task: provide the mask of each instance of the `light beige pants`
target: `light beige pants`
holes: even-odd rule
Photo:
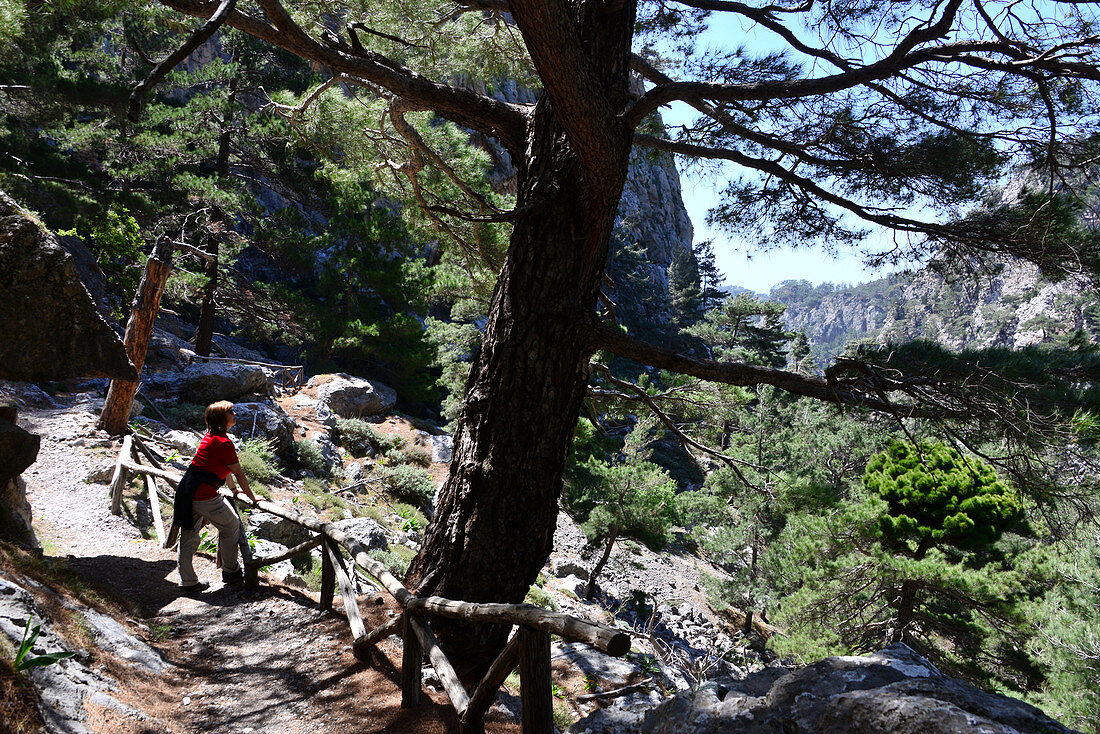
[[[181,587],[193,586],[199,582],[193,567],[193,556],[199,547],[201,527],[208,522],[218,530],[218,553],[223,572],[233,573],[239,570],[238,553],[239,519],[225,499],[220,496],[213,499],[192,501],[194,530],[181,529],[178,552],[178,561]]]

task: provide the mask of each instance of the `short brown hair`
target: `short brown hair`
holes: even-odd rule
[[[229,401],[223,400],[212,403],[206,408],[204,418],[209,431],[213,433],[225,434],[227,430],[228,414],[233,408],[233,403]]]

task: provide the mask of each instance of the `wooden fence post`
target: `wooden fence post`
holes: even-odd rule
[[[112,478],[110,489],[111,503],[111,514],[118,515],[122,514],[121,508],[123,491],[129,477],[129,473],[125,466],[129,459],[133,438],[127,434],[124,438]]]
[[[421,671],[423,659],[423,652],[421,644],[413,628],[413,616],[407,613],[403,615],[403,647],[401,671],[402,708],[411,708],[417,706],[420,702],[422,690],[422,680]]]
[[[552,685],[550,673],[550,635],[544,632],[521,626],[516,635],[521,636],[520,649],[520,664],[522,723],[522,731],[526,734],[554,734],[552,695]]]
[[[332,561],[328,554],[323,547],[324,539],[322,536],[322,550],[321,554],[322,564],[320,596],[320,608],[322,612],[328,611],[332,610],[336,582],[335,571]]]

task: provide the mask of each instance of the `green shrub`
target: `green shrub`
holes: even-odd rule
[[[381,509],[378,506],[371,505],[367,506],[361,506],[356,508],[355,511],[356,516],[361,517],[366,517],[380,523],[385,523],[385,515]]]
[[[435,484],[429,473],[421,468],[403,464],[384,470],[383,480],[390,493],[395,497],[400,500],[421,506],[431,500],[435,491]]]
[[[264,483],[257,481],[250,482],[250,486],[253,492],[257,497],[269,500],[272,499],[272,494],[269,488]]]
[[[558,606],[556,602],[546,590],[538,586],[533,585],[530,588],[524,600],[525,602],[554,612],[558,611]]]
[[[278,473],[274,467],[275,456],[270,443],[262,439],[246,439],[238,456],[242,469],[249,478],[261,482],[270,482]]]
[[[344,499],[332,493],[329,483],[323,480],[311,477],[305,479],[303,483],[303,492],[301,496],[303,500],[319,511],[323,510],[344,509],[348,506]]]
[[[291,456],[290,464],[306,469],[319,476],[325,476],[329,474],[328,468],[319,447],[309,440],[295,440],[293,447],[290,452]]]
[[[273,440],[269,438],[256,437],[247,438],[242,441],[242,450],[256,454],[266,462],[270,464],[274,464],[277,458]]]
[[[425,515],[417,508],[411,505],[399,502],[393,506],[394,512],[403,519],[403,521],[400,529],[405,532],[412,530],[423,530],[427,525],[427,520]]]
[[[409,445],[400,450],[403,458],[403,463],[427,468],[426,467],[430,466],[432,459],[431,451],[421,446],[415,445]]]
[[[384,457],[384,463],[393,466],[401,465],[405,463],[405,456],[403,452],[395,447],[385,452]]]
[[[405,546],[395,545],[388,550],[373,550],[369,552],[370,556],[381,563],[386,566],[387,570],[397,578],[403,578],[414,555],[413,551]]]
[[[173,427],[185,427],[197,430],[205,430],[205,406],[187,402],[179,402],[172,405],[162,407],[162,411],[165,417]]]
[[[553,708],[552,715],[555,727],[559,730],[564,731],[570,727],[576,722],[576,718],[573,714],[568,705],[562,700],[554,700],[552,703]]]
[[[403,440],[400,436],[383,434],[366,421],[359,419],[338,419],[335,428],[331,434],[334,442],[348,450],[353,456],[362,457],[372,451],[383,454],[392,449],[398,448],[403,444]]]

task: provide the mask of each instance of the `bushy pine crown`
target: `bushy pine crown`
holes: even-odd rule
[[[896,440],[883,452],[876,455],[869,461],[863,481],[866,488],[882,497],[888,503],[888,512],[879,520],[884,542],[896,548],[907,548],[919,558],[933,545],[947,544],[963,550],[978,550],[996,542],[1003,532],[1021,519],[1024,509],[1015,491],[998,478],[993,468],[979,460],[962,456],[958,451],[942,443],[923,441],[918,444]],[[916,541],[916,550],[909,544]]]

